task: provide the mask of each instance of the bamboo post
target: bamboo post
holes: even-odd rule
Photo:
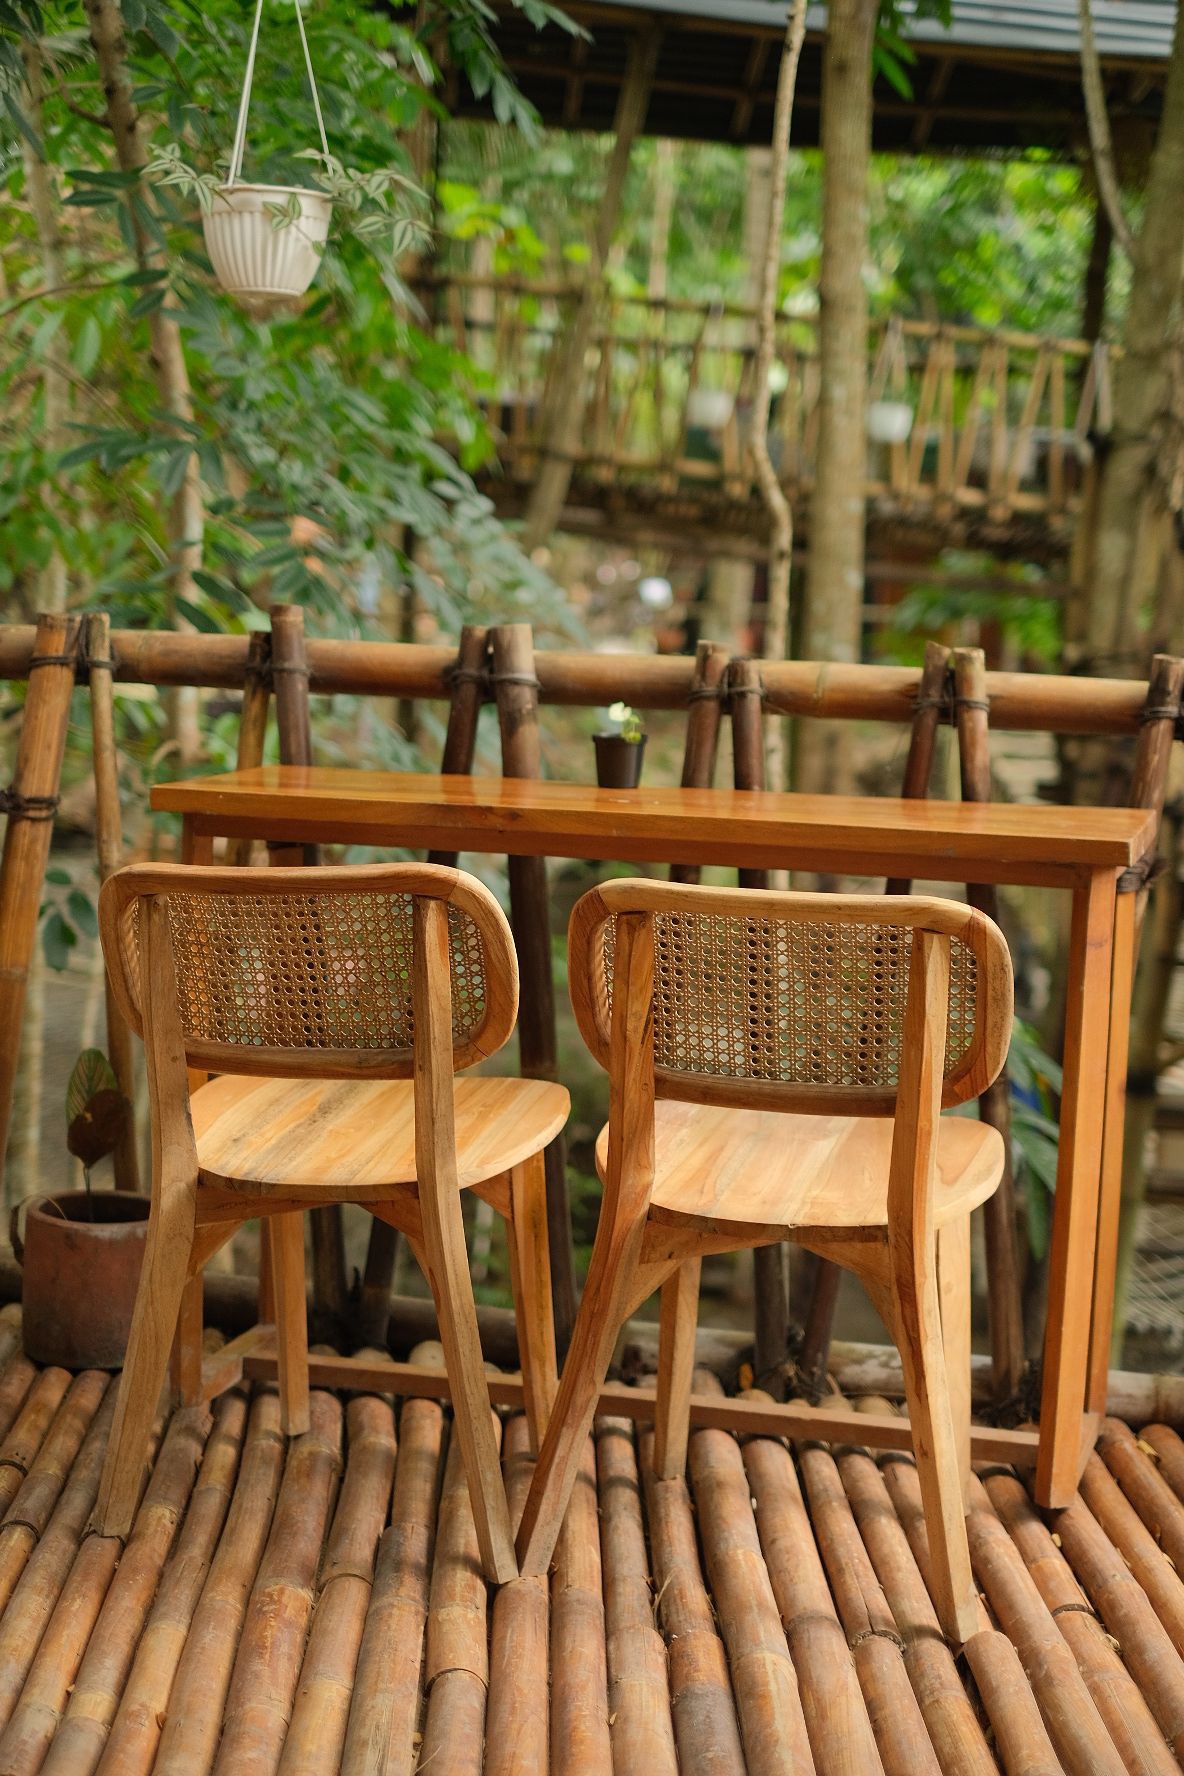
[[[312,761],[309,678],[303,611],[294,605],[276,605],[271,616],[271,671],[274,688],[281,763],[292,765],[310,765]],[[314,1317],[313,1335],[337,1344],[346,1330],[349,1306],[342,1208],[338,1205],[310,1210]],[[303,847],[303,861],[312,865],[318,861],[316,846]]]
[[[938,729],[944,712],[950,707],[948,685],[949,649],[932,641],[927,643],[911,726],[909,745],[903,772],[901,794],[903,799],[927,799],[931,782]],[[831,1261],[816,1256],[811,1263],[813,1278],[797,1364],[797,1383],[806,1398],[817,1404],[824,1390],[835,1314],[842,1270]],[[913,885],[908,880],[891,879],[886,882],[885,893],[896,895],[909,893]]]
[[[785,1399],[789,1350],[789,1311],[786,1254],[782,1243],[757,1248],[753,1253],[754,1303],[754,1370],[757,1383],[779,1399]],[[733,660],[727,668],[727,696],[732,725],[734,786],[741,790],[759,790],[765,787],[765,748],[762,721],[764,699],[760,664],[752,659]],[[742,868],[737,871],[740,887],[764,889],[770,884],[768,871]]]
[[[521,992],[518,1026],[521,1071],[526,1078],[555,1079],[557,1075],[556,1017],[551,957],[551,929],[546,859],[536,857],[508,857],[510,916],[519,961]],[[499,625],[490,630],[493,684],[498,712],[504,776],[533,779],[543,775],[538,713],[538,688],[530,624]],[[575,1316],[574,1258],[566,1170],[566,1146],[562,1133],[546,1150],[548,1229],[556,1336],[560,1356],[566,1350]]]
[[[88,614],[85,629],[85,659],[90,698],[98,873],[100,885],[122,864],[123,842],[113,698],[110,622],[106,611]],[[128,1108],[112,1156],[116,1189],[136,1191],[141,1187],[134,1111],[136,1100],[132,1034],[113,996],[109,976],[105,976],[105,1003],[108,1059]]]
[[[461,632],[455,666],[450,675],[450,707],[441,767],[442,775],[471,775],[486,672],[487,630],[482,626],[465,625]],[[388,1222],[372,1218],[356,1317],[356,1332],[361,1344],[385,1347],[399,1234]],[[455,868],[458,860],[456,853],[429,852],[428,862]]]
[[[36,937],[44,875],[51,844],[75,678],[79,619],[47,612],[39,617],[27,667],[28,687],[12,786],[0,795],[0,810],[8,814],[0,865],[0,1190],[3,1182],[30,962]],[[21,1194],[31,1193],[38,1181],[22,1180]]]
[[[263,761],[270,696],[271,636],[265,631],[255,631],[250,635],[244,670],[242,702],[236,756],[236,770],[256,769]],[[226,863],[235,866],[246,866],[251,862],[252,842],[250,838],[236,838],[227,842]]]
[[[712,785],[715,775],[728,655],[725,649],[707,639],[697,644],[693,676],[688,696],[686,731],[681,782],[682,788],[706,788]],[[699,866],[673,864],[669,873],[671,882],[691,884],[698,883],[700,876]]]
[[[1010,1091],[1006,1068],[979,1099],[980,1119],[998,1130],[1003,1140],[1004,1162],[999,1187],[982,1207],[986,1246],[989,1334],[994,1367],[996,1398],[1002,1402],[1017,1392],[1025,1369],[1025,1358],[1014,1182],[1011,1161]],[[963,801],[982,804],[992,799],[985,658],[981,648],[959,648],[954,653],[954,697]],[[999,894],[994,884],[979,884],[968,887],[969,902],[997,922],[999,917]]]

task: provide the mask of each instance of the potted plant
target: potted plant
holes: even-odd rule
[[[640,782],[646,738],[640,718],[633,709],[622,703],[616,703],[608,711],[612,727],[594,734],[597,781],[602,788],[637,788]]]
[[[19,1206],[11,1212],[10,1241],[22,1266],[23,1338],[27,1354],[37,1362],[71,1368],[119,1368],[123,1362],[146,1240],[149,1198],[126,1191],[92,1189],[91,1169],[114,1150],[129,1112],[109,1063],[100,1050],[90,1048],[78,1056],[66,1094],[67,1146],[83,1163],[85,1189],[36,1198],[27,1203],[23,1241],[18,1228]]]

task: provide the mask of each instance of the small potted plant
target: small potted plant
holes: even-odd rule
[[[19,1207],[11,1211],[10,1240],[22,1267],[23,1339],[27,1354],[37,1362],[71,1368],[120,1368],[123,1362],[146,1241],[149,1198],[127,1191],[92,1189],[91,1169],[114,1150],[126,1122],[128,1107],[105,1055],[96,1048],[81,1053],[68,1083],[66,1101],[67,1147],[83,1164],[85,1189],[36,1198],[28,1202],[23,1241],[18,1228]]]
[[[623,703],[615,703],[609,710],[609,719],[613,726],[594,734],[597,781],[601,788],[637,788],[640,782],[646,739],[640,717],[633,709]]]

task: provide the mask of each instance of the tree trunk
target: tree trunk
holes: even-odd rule
[[[817,459],[810,518],[810,548],[801,642],[804,657],[815,660],[849,662],[860,658],[865,550],[865,415],[868,319],[864,272],[868,243],[868,182],[871,140],[871,60],[878,0],[830,0],[824,57],[822,94],[823,234],[820,286],[819,353],[820,387]],[[808,790],[843,790],[851,777],[847,724],[808,722],[800,725],[795,770],[797,787]]]
[[[106,118],[112,134],[118,164],[123,172],[141,172],[148,162],[135,103],[119,0],[85,0],[91,40],[106,101]],[[166,526],[172,557],[170,588],[170,621],[178,628],[189,627],[176,616],[176,601],[195,597],[194,575],[202,563],[205,512],[197,456],[191,452],[181,485],[169,504]],[[162,408],[179,422],[178,438],[187,437],[194,418],[190,386],[180,329],[166,303],[148,316],[151,362]],[[179,687],[172,696],[172,728],[183,760],[199,754],[198,697],[194,687]],[[159,266],[159,254],[134,204],[128,204],[141,271]]]
[[[1101,338],[1104,326],[1113,233],[1107,212],[1100,200],[1095,200],[1091,245],[1084,282],[1082,316],[1082,337],[1092,343]]]
[[[49,165],[27,135],[22,135],[22,152],[27,202],[36,229],[46,289],[54,291],[63,285],[61,239],[58,221],[58,199]],[[65,447],[65,428],[69,412],[68,349],[64,333],[60,329],[46,351],[42,382],[43,392],[42,448],[48,460]],[[43,57],[39,42],[29,40],[21,47],[25,71],[25,113],[38,142],[44,143],[43,98]],[[39,576],[38,609],[57,612],[66,608],[67,582],[65,561],[56,543]],[[57,517],[60,506],[55,492],[46,492],[46,509]]]
[[[1170,392],[1170,351],[1184,264],[1184,206],[1179,199],[1184,182],[1184,9],[1178,10],[1159,133],[1150,166],[1143,223],[1133,248],[1131,288],[1123,339],[1123,355],[1114,370],[1114,423],[1099,472],[1086,598],[1090,618],[1085,658],[1068,663],[1095,671],[1132,671],[1144,655],[1142,631],[1147,599],[1156,589],[1145,577],[1156,570],[1155,551],[1139,548],[1165,507],[1157,481],[1158,430]]]

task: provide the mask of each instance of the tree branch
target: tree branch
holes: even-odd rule
[[[1110,223],[1114,236],[1130,260],[1134,252],[1134,235],[1123,207],[1116,169],[1104,87],[1092,19],[1091,0],[1079,0],[1080,52],[1083,90],[1092,160],[1100,199]]]
[[[751,445],[756,476],[770,519],[768,590],[763,654],[766,659],[784,659],[787,650],[793,526],[792,509],[771,458],[768,442],[770,376],[775,346],[775,325],[790,134],[797,74],[806,25],[807,0],[792,0],[779,70],[773,124],[769,218],[759,302]],[[785,787],[783,718],[771,715],[766,722],[766,781],[771,790]]]

